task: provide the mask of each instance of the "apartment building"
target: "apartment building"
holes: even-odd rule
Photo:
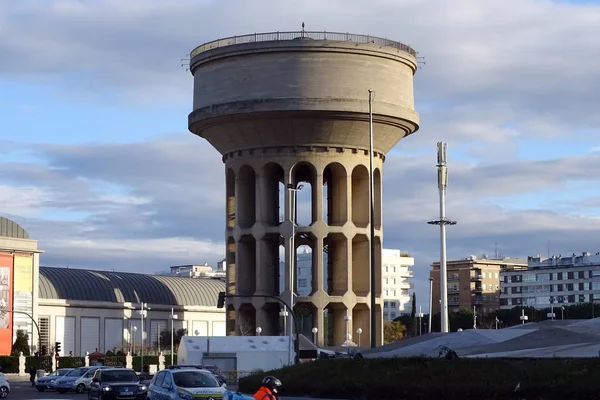
[[[408,254],[394,249],[383,249],[382,256],[382,288],[383,292],[382,295],[384,303],[383,315],[384,319],[391,320],[411,310],[412,304],[409,290],[413,289],[413,284],[407,281],[414,277],[411,269],[414,265],[414,258]]]
[[[487,313],[500,308],[500,272],[505,271],[522,270],[527,268],[527,260],[508,257],[489,259],[485,256],[481,258],[470,256],[464,259],[447,261],[447,278],[448,306],[450,313],[463,309],[474,309],[479,313]],[[433,279],[432,308],[434,313],[440,312],[440,262],[434,262],[429,277]]]
[[[543,258],[539,256],[528,258],[528,269],[524,271],[505,271],[501,273],[501,289],[500,301],[501,307],[509,309],[518,306],[534,307],[539,309],[548,308],[552,304],[558,306],[600,301],[600,253],[592,254],[585,252],[578,256],[574,253],[570,256],[553,256],[549,258]]]

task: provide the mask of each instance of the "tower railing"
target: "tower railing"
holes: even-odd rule
[[[303,39],[322,40],[341,41],[361,43],[365,44],[369,43],[384,47],[391,47],[408,53],[416,57],[417,53],[413,48],[401,42],[375,36],[356,34],[335,32],[317,31],[290,31],[286,32],[278,32],[258,33],[224,38],[205,43],[195,48],[190,54],[190,59],[203,52],[216,48],[240,44],[256,42],[281,41]]]

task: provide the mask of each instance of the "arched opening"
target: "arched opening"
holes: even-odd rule
[[[232,294],[236,294],[236,245],[233,237],[227,237],[226,254],[226,287],[227,293]]]
[[[370,343],[369,341],[370,337],[370,314],[368,306],[365,304],[357,304],[352,311],[353,333],[353,342],[357,344],[359,347],[368,348]]]
[[[382,179],[381,170],[378,168],[374,170],[374,180],[373,178],[374,186],[374,207],[375,205],[374,214],[374,219],[375,229],[382,229]]]
[[[382,245],[381,238],[377,235],[374,239],[374,243],[375,255],[374,259],[375,263],[375,294],[378,298],[382,296]],[[396,292],[392,295],[396,296]],[[394,289],[395,292],[398,289]]]
[[[346,338],[346,330],[347,322],[345,318],[346,314],[346,309],[344,305],[340,303],[331,303],[324,309],[324,346],[341,346],[344,342]],[[347,321],[350,324],[349,329],[351,332],[351,321]]]
[[[369,241],[366,235],[356,235],[352,241],[352,290],[356,296],[368,296],[370,292],[370,257]]]
[[[297,247],[296,256],[296,275],[295,273],[296,281],[296,294],[299,296],[310,296],[312,292],[312,278],[313,256],[312,248],[308,245],[303,244]]]
[[[267,233],[262,239],[258,241],[259,250],[261,259],[260,275],[258,278],[257,286],[259,292],[270,295],[275,295],[279,294],[280,256],[279,258],[280,239],[280,235],[276,233]]]
[[[331,226],[343,226],[347,221],[348,198],[347,193],[347,174],[345,169],[340,163],[330,163],[325,169],[323,175],[323,195],[324,199],[323,204],[323,218],[326,223]]]
[[[236,259],[237,265],[237,277],[236,281],[237,285],[237,293],[241,295],[252,295],[256,290],[256,241],[252,235],[243,235],[237,245],[237,255]]]
[[[314,316],[316,313],[315,307],[310,303],[301,302],[294,305],[294,312],[296,319],[299,333],[312,340],[312,330],[314,326]]]
[[[292,198],[293,212],[292,220],[299,226],[308,226],[315,222],[313,202],[312,198],[313,184],[315,180],[316,172],[313,166],[307,163],[300,163],[293,167],[292,176],[292,189],[290,195]]]
[[[324,239],[323,245],[324,279],[324,290],[331,296],[343,296],[348,290],[348,242],[345,236],[339,233],[330,233]]]
[[[282,192],[284,176],[284,171],[282,167],[275,163],[269,163],[262,169],[262,183],[264,192],[262,196],[262,201],[260,205],[264,220],[269,226],[277,226],[280,222],[280,216],[283,212],[284,208],[283,207],[284,203],[282,200]]]
[[[226,220],[227,228],[230,229],[234,227],[236,222],[236,212],[235,183],[235,174],[232,169],[228,169],[226,175]]]
[[[236,203],[238,224],[242,228],[251,228],[256,221],[256,174],[252,167],[245,165],[240,168],[237,178]]]
[[[236,324],[237,328],[238,336],[252,336],[256,335],[256,311],[254,307],[250,304],[242,304],[238,311],[237,315]]]
[[[370,212],[369,189],[369,176],[368,169],[362,165],[356,166],[352,172],[352,220],[356,227],[365,228],[369,225]]]

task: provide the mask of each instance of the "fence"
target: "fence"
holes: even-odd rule
[[[378,46],[391,47],[408,53],[416,57],[418,53],[409,46],[400,42],[378,37],[367,35],[333,32],[301,31],[291,31],[287,32],[280,32],[258,33],[247,35],[230,37],[208,42],[197,47],[190,53],[190,59],[203,52],[216,48],[239,44],[257,42],[278,41],[291,40],[303,38],[318,40],[343,41],[361,43],[371,43]]]

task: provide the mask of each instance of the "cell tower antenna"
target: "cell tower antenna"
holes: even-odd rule
[[[441,330],[442,333],[447,333],[449,328],[448,319],[447,267],[446,252],[446,225],[456,225],[457,222],[448,219],[445,214],[446,190],[448,182],[447,157],[447,144],[444,142],[437,142],[437,158],[438,180],[439,200],[440,216],[439,220],[429,221],[428,224],[440,226],[440,280]]]

